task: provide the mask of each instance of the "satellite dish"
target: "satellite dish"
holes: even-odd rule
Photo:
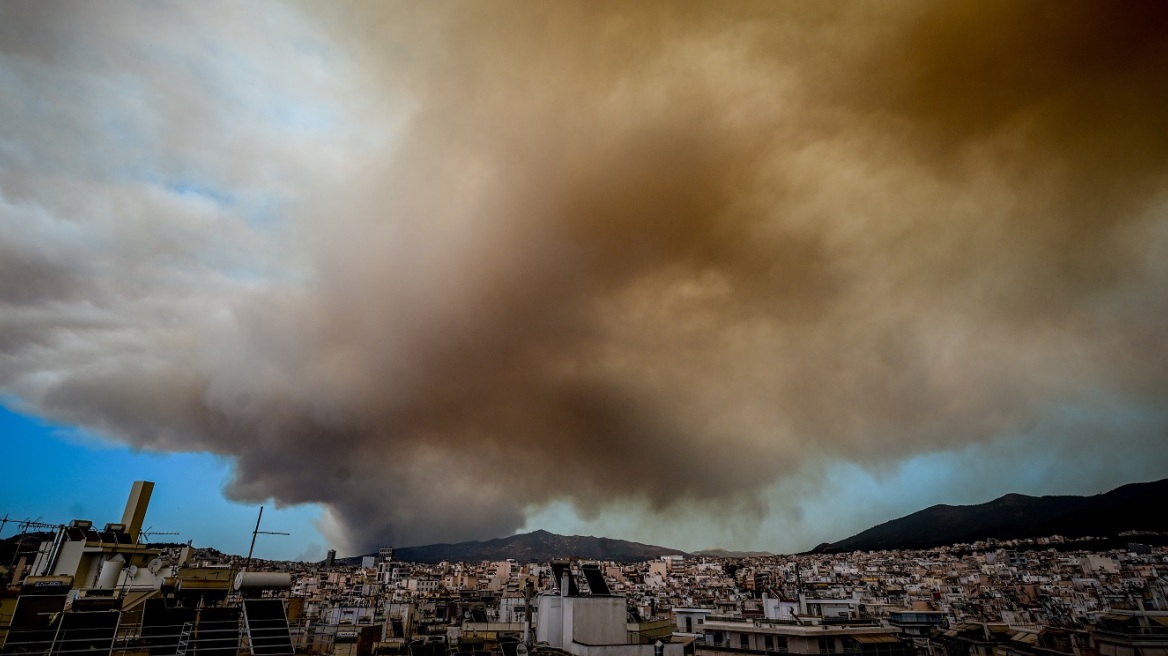
[[[516,648],[516,656],[528,656],[529,652],[528,647],[523,643],[519,643]]]
[[[153,575],[157,575],[160,570],[162,566],[162,562],[160,558],[153,558],[149,563],[147,567],[149,572]]]
[[[128,574],[130,578],[133,578],[137,575],[138,567],[131,564],[128,568]]]

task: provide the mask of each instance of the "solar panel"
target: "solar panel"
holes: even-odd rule
[[[609,595],[610,591],[598,565],[592,564],[584,564],[581,569],[590,590],[593,595]]]
[[[277,599],[250,599],[243,602],[244,619],[252,654],[270,656],[294,654],[288,623],[282,600]]]
[[[199,611],[198,622],[195,627],[194,639],[190,642],[199,656],[236,656],[239,650],[240,635],[239,630],[239,616],[240,612],[238,608],[204,608]]]
[[[7,634],[3,643],[5,650],[14,651],[24,651],[47,652],[51,647],[56,631],[55,620],[63,609],[66,601],[66,595],[22,595],[17,600]]]
[[[571,574],[569,564],[561,561],[552,563],[553,574],[555,578],[555,587],[562,587],[563,578],[566,572],[569,582],[568,596],[579,596],[579,590],[575,580]]]
[[[52,655],[77,653],[94,654],[111,654],[121,612],[114,610],[107,611],[79,612],[69,612],[61,614],[61,619],[51,652]]]
[[[142,617],[142,637],[152,656],[175,654],[177,650],[184,623],[194,625],[197,619],[197,608],[168,608],[164,599],[149,599],[144,602]]]

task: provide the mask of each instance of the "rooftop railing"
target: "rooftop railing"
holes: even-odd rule
[[[876,627],[881,626],[878,620],[870,618],[837,618],[814,616],[800,616],[799,620],[789,619],[777,619],[733,616],[729,615],[710,615],[704,620],[708,623],[713,622],[722,622],[760,626],[805,626],[818,625],[836,627]]]
[[[1123,641],[1138,642],[1162,642],[1168,644],[1168,627],[1134,627],[1136,628],[1122,631],[1117,631],[1101,629],[1096,631],[1096,635]]]

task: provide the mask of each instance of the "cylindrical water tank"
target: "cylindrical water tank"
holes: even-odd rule
[[[117,554],[102,564],[96,587],[99,589],[113,589],[117,587],[120,572],[121,572],[125,563],[124,556]]]
[[[182,582],[178,577],[170,576],[164,578],[161,585],[160,590],[164,595],[169,594],[174,594],[181,590]]]
[[[236,577],[234,583],[234,590],[256,590],[287,589],[291,587],[291,574],[286,572],[240,572]]]

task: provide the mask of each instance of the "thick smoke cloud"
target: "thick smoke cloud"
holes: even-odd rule
[[[120,5],[110,11],[73,5],[12,4],[0,13],[0,327],[0,388],[22,407],[147,449],[212,451],[236,460],[231,496],[326,504],[331,536],[351,549],[498,536],[520,528],[531,509],[564,500],[586,517],[622,506],[669,514],[688,504],[762,517],[783,512],[762,490],[827,458],[873,466],[1019,434],[1061,408],[1076,408],[1103,424],[1119,408],[1152,414],[1149,457],[1164,459],[1168,373],[1168,232],[1163,181],[1168,164],[1167,10],[1160,4],[1008,3],[949,5],[657,4],[237,6]],[[1049,435],[1049,448],[1072,456],[1090,435]]]

